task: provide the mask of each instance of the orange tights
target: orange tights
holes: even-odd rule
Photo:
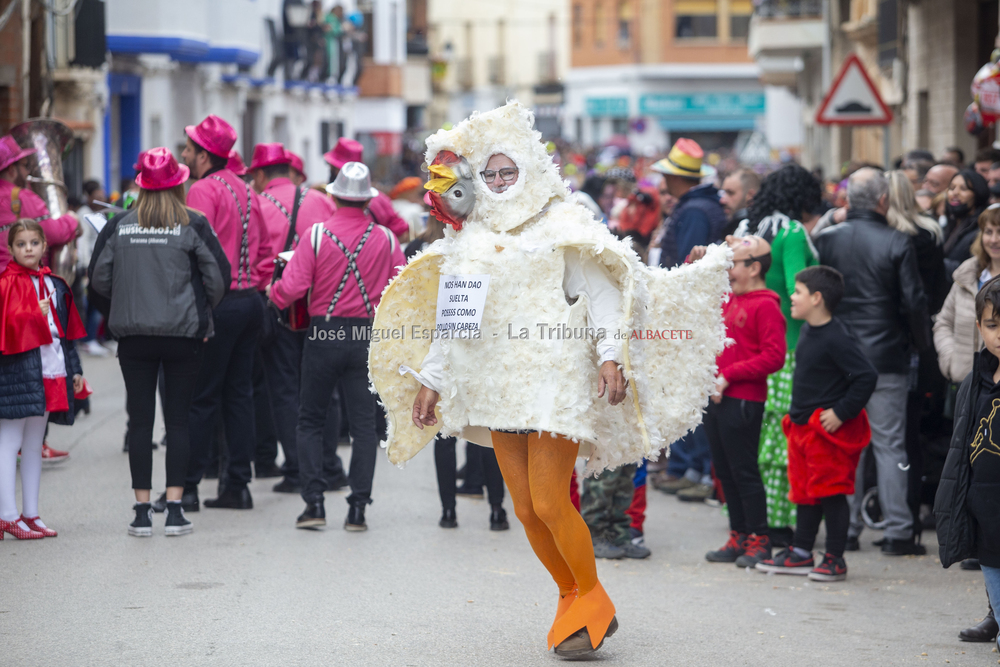
[[[598,583],[590,530],[572,504],[567,490],[578,453],[577,443],[548,432],[537,432],[526,434],[492,432],[492,442],[500,468],[511,495],[516,515],[524,527],[528,539],[536,555],[557,583],[561,595],[567,595],[576,585],[580,596],[587,595]]]

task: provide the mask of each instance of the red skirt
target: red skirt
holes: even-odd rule
[[[826,432],[818,419],[822,409],[817,409],[805,425],[794,424],[787,413],[781,423],[788,442],[788,473],[790,485],[789,499],[795,504],[812,505],[817,504],[818,499],[842,494],[849,495],[854,493],[856,470],[861,452],[870,443],[871,433],[866,413],[863,409],[858,416],[845,422],[833,433]]]

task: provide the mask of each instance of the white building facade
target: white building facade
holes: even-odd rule
[[[153,146],[166,146],[178,153],[184,142],[184,128],[213,113],[227,120],[238,132],[236,147],[249,165],[251,148],[257,143],[279,141],[302,157],[310,182],[326,181],[328,169],[321,155],[341,136],[366,139],[366,161],[376,158],[373,137],[379,133],[398,134],[405,130],[406,107],[397,96],[361,97],[349,70],[342,78],[335,72],[311,72],[302,54],[313,61],[315,52],[294,41],[291,47],[298,57],[289,57],[289,35],[284,26],[308,20],[309,2],[287,10],[285,0],[107,0],[107,43],[111,57],[104,133],[105,179],[110,190],[118,190],[122,179],[131,179],[136,154]],[[345,15],[358,14],[370,44],[365,66],[400,66],[406,62],[405,34],[406,4],[390,0],[370,0],[360,7],[352,0],[341,1]],[[324,16],[333,3],[324,2]],[[307,35],[305,26],[296,34]]]

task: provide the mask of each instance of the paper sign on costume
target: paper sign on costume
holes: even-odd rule
[[[469,274],[465,275],[440,275],[436,319],[436,327],[437,331],[450,330],[479,330],[486,298],[490,278],[489,274]]]

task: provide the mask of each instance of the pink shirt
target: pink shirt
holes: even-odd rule
[[[274,268],[273,259],[284,250],[294,206],[295,185],[287,178],[282,177],[271,180],[259,198],[272,253],[260,263],[258,270],[264,285],[270,284]],[[330,198],[310,188],[303,188],[300,194],[301,201],[296,220],[296,237],[293,241],[293,249],[301,238],[306,235],[314,224],[326,221],[334,214],[335,208]]]
[[[322,234],[317,258],[309,235],[303,235],[302,240],[279,281],[273,285],[269,298],[280,308],[284,308],[305,295],[312,288],[309,305],[309,316],[325,316],[343,276],[349,269],[347,258],[333,240]],[[397,240],[392,239],[376,225],[369,234],[364,246],[355,261],[362,278],[372,312],[368,311],[353,272],[349,275],[342,294],[331,315],[335,317],[364,318],[371,317],[385,287],[405,261],[402,251]],[[323,227],[336,236],[352,254],[355,250],[372,219],[362,210],[344,207],[323,223]]]
[[[395,210],[389,197],[383,193],[379,193],[376,197],[370,200],[368,208],[377,223],[387,228],[400,238],[409,233],[409,225]]]
[[[190,188],[187,198],[187,205],[205,215],[213,229],[231,265],[232,277],[230,289],[239,290],[255,287],[264,289],[259,267],[263,258],[272,257],[270,242],[262,215],[262,206],[259,198],[238,176],[228,169],[223,169],[197,180]],[[244,231],[244,223],[249,199],[250,212]]]
[[[19,215],[15,215],[11,208],[11,197],[14,184],[0,178],[0,271],[4,270],[11,259],[7,241],[8,229],[19,218],[27,218],[37,220],[42,227],[49,247],[66,244],[74,238],[78,224],[77,218],[69,213],[53,220],[44,201],[30,189],[22,189],[19,195],[21,207]]]

